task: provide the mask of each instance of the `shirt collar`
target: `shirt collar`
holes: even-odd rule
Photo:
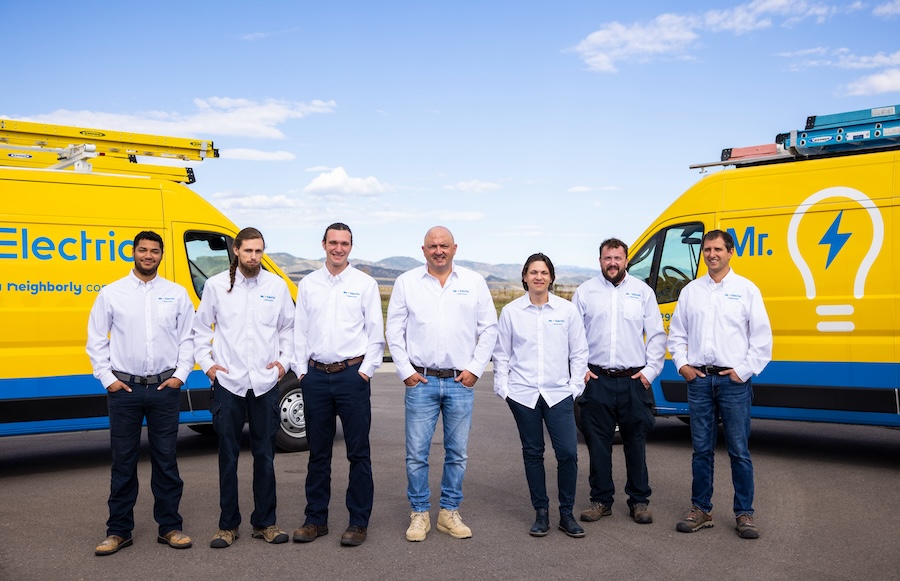
[[[243,284],[248,288],[253,288],[257,286],[262,269],[260,269],[260,273],[255,277],[251,278],[246,278],[242,273],[238,267],[235,271],[235,286]]]
[[[146,282],[136,276],[133,269],[129,271],[129,278],[134,288],[140,288],[143,284],[154,290],[156,284],[159,277],[158,273],[154,278]]]
[[[526,295],[524,295],[524,299],[522,302],[522,309],[526,310],[529,308],[534,308],[539,310],[545,307],[548,307],[555,310],[554,304],[556,297],[553,293],[548,293],[548,302],[542,305],[536,305],[532,303],[526,291]]]

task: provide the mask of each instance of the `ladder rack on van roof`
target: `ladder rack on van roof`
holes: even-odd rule
[[[0,165],[52,169],[65,169],[71,167],[74,171],[87,172],[94,170],[107,173],[142,175],[190,184],[195,181],[192,168],[175,166],[137,164],[137,156],[142,156],[187,161],[201,161],[210,157],[219,157],[212,141],[56,125],[10,120],[0,120],[0,148],[12,151],[0,155]]]
[[[690,165],[692,169],[732,165],[737,166],[761,164],[843,154],[861,153],[900,147],[900,105],[821,116],[808,116],[805,129],[778,134],[774,144],[740,148],[728,148],[722,150],[720,161]]]

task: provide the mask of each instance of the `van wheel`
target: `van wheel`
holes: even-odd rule
[[[208,423],[209,424],[193,424],[188,426],[191,430],[201,435],[209,437],[215,437],[216,433],[212,424]]]
[[[279,407],[279,416],[280,426],[276,436],[276,444],[279,450],[286,452],[296,452],[308,450],[309,446],[307,437],[304,405],[300,383],[295,374],[292,370],[282,380],[278,386],[280,396]]]

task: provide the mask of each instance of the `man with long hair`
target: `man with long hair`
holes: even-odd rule
[[[288,535],[276,526],[276,500],[274,463],[275,441],[279,423],[277,383],[289,369],[293,353],[292,331],[294,307],[287,285],[280,277],[261,268],[265,245],[262,235],[256,228],[243,228],[235,238],[233,246],[234,257],[229,271],[220,273],[207,280],[194,323],[195,359],[211,381],[213,392],[210,409],[219,441],[220,514],[219,529],[209,545],[214,548],[228,548],[238,537],[241,518],[238,502],[237,464],[244,422],[249,421],[251,450],[254,459],[253,480],[254,509],[251,515],[252,536],[275,544],[288,542]]]

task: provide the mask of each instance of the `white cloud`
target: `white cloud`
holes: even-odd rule
[[[704,32],[731,32],[735,34],[743,34],[774,26],[777,17],[781,26],[791,26],[803,20],[812,19],[820,24],[841,11],[855,11],[863,6],[859,2],[844,8],[818,2],[809,2],[802,0],[754,0],[728,9],[712,10],[696,14],[683,14],[669,13],[660,15],[648,22],[627,25],[616,22],[607,23],[580,42],[575,48],[590,69],[599,72],[616,72],[618,62],[644,62],[660,58],[691,58],[689,51],[699,40]]]
[[[296,156],[292,153],[284,151],[265,151],[253,149],[239,148],[233,148],[231,149],[223,149],[219,150],[220,158],[256,161],[290,161],[294,160]]]
[[[602,72],[617,72],[615,62],[620,60],[633,61],[644,61],[656,56],[677,56],[682,53],[698,38],[694,31],[699,24],[694,18],[670,14],[663,14],[646,24],[625,25],[615,22],[605,25],[599,30],[592,33],[578,44],[575,49],[581,56],[591,70]]]
[[[875,16],[884,17],[891,17],[900,15],[900,0],[893,0],[891,1],[880,5],[873,9],[873,13]]]
[[[871,55],[855,55],[845,48],[831,50],[820,48],[785,53],[781,53],[777,56],[799,59],[790,65],[791,70],[802,70],[815,67],[828,67],[846,69],[870,69],[900,66],[900,51],[889,54],[882,52]]]
[[[402,222],[432,220],[445,222],[456,221],[479,221],[484,219],[485,215],[481,212],[465,212],[449,210],[437,210],[424,212],[406,211],[402,212],[387,210],[371,212],[371,216],[382,223],[391,222]]]
[[[262,101],[222,97],[211,97],[206,99],[194,99],[195,111],[186,113],[159,111],[148,111],[125,114],[81,110],[77,111],[62,109],[24,119],[29,121],[162,135],[183,137],[220,136],[235,136],[246,138],[281,139],[285,137],[278,126],[289,120],[315,114],[332,113],[336,107],[335,101],[314,100],[309,102],[296,102],[270,99]]]
[[[266,39],[271,37],[294,32],[299,29],[295,28],[291,29],[277,31],[258,32],[242,34],[239,38],[242,40],[251,42]]]
[[[614,186],[603,186],[599,187],[581,186],[573,186],[566,191],[569,193],[581,193],[597,191],[619,191],[621,188]]]
[[[338,167],[328,172],[321,173],[315,178],[303,189],[303,193],[317,195],[337,195],[366,196],[381,193],[386,190],[386,185],[378,181],[375,177],[359,178],[350,177],[343,167]]]
[[[458,182],[455,184],[449,185],[445,185],[444,189],[464,192],[469,193],[479,193],[500,190],[503,186],[497,183],[474,180]]]
[[[885,93],[900,92],[900,68],[893,68],[882,72],[861,78],[854,82],[847,85],[845,94],[852,96],[864,96]]]
[[[237,196],[225,193],[217,193],[212,196],[213,201],[218,208],[228,210],[240,209],[241,210],[262,210],[266,211],[276,209],[294,208],[298,206],[298,201],[285,195],[268,196],[264,195],[257,195]]]

